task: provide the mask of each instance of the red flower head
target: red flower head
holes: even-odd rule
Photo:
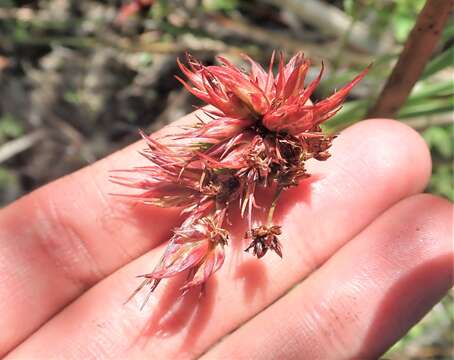
[[[351,89],[366,75],[368,68],[347,85],[329,97],[315,104],[310,103],[310,98],[320,81],[324,70],[323,63],[319,76],[305,87],[304,82],[311,62],[299,52],[284,66],[284,55],[280,56],[277,75],[273,75],[274,53],[271,59],[268,72],[264,70],[260,65],[247,56],[243,56],[250,64],[250,72],[245,72],[240,70],[223,57],[217,57],[221,61],[221,66],[204,66],[190,55],[186,56],[189,68],[178,61],[180,68],[192,85],[177,77],[190,92],[205,102],[217,108],[220,112],[212,111],[214,115],[220,117],[207,126],[203,127],[204,132],[222,132],[217,128],[223,128],[224,138],[230,137],[248,127],[257,123],[274,132],[284,132],[296,136],[315,127],[333,116],[338,110]]]
[[[305,168],[305,162],[310,159],[322,161],[329,157],[329,148],[334,137],[325,135],[319,125],[335,114],[350,91],[367,73],[368,67],[347,85],[324,100],[312,104],[310,98],[320,81],[323,71],[323,65],[318,77],[308,84],[304,83],[311,62],[298,53],[285,65],[283,55],[279,57],[277,75],[273,74],[274,54],[266,71],[249,57],[245,56],[250,65],[250,71],[241,70],[220,56],[221,66],[205,66],[191,56],[187,56],[187,66],[178,61],[179,66],[190,82],[178,78],[190,92],[214,108],[203,110],[211,120],[206,122],[202,121],[176,135],[168,136],[162,142],[142,134],[149,147],[141,153],[151,162],[148,166],[126,170],[112,176],[113,181],[142,191],[132,197],[147,204],[168,207],[180,207],[190,215],[180,228],[176,230],[160,262],[152,273],[144,275],[145,280],[139,289],[148,284],[154,289],[161,280],[189,270],[189,279],[183,287],[184,291],[194,286],[202,284],[222,265],[224,258],[223,248],[227,243],[228,234],[223,225],[231,204],[237,202],[242,215],[247,215],[249,227],[245,237],[251,244],[246,248],[259,258],[272,250],[282,257],[282,246],[278,239],[281,232],[280,226],[273,224],[273,215],[280,193],[309,175]],[[254,210],[257,206],[255,193],[258,188],[272,188],[275,192],[273,199],[268,206],[268,223],[255,226]]]

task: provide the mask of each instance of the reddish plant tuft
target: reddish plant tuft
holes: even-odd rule
[[[116,21],[117,24],[122,24],[130,17],[144,10],[148,9],[152,6],[155,1],[156,0],[133,0],[128,3],[123,5],[120,9],[115,21]]]
[[[325,134],[319,126],[338,111],[349,92],[367,73],[368,67],[348,84],[325,99],[313,104],[309,99],[320,82],[323,71],[323,63],[319,75],[308,85],[303,84],[311,62],[298,52],[286,65],[282,54],[277,61],[277,75],[273,73],[275,58],[273,54],[267,71],[247,56],[243,56],[250,65],[250,71],[241,70],[224,58],[219,56],[220,66],[205,66],[188,54],[186,66],[178,60],[178,65],[188,80],[177,78],[192,94],[213,107],[202,109],[211,121],[201,121],[191,127],[183,129],[178,135],[167,136],[159,141],[141,133],[148,147],[140,153],[150,161],[147,166],[115,171],[111,177],[114,182],[140,190],[137,194],[127,196],[147,204],[164,207],[181,207],[188,217],[174,233],[159,263],[151,273],[143,275],[144,281],[132,296],[145,286],[150,286],[149,295],[162,279],[174,276],[188,270],[188,278],[182,290],[186,291],[192,287],[204,284],[207,279],[220,268],[224,260],[224,248],[227,244],[228,232],[224,227],[231,204],[237,203],[242,216],[247,217],[249,229],[244,236],[251,243],[245,248],[260,259],[271,249],[282,258],[282,246],[278,238],[281,233],[281,227],[273,224],[273,215],[280,193],[290,187],[298,185],[300,180],[309,176],[305,168],[305,162],[310,159],[324,161],[330,156],[328,151],[334,137]],[[256,202],[256,191],[260,188],[268,188],[276,192],[269,207],[267,224],[258,224],[254,215],[258,206]]]

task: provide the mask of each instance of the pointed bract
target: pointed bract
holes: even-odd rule
[[[318,76],[309,83],[305,84],[311,63],[300,51],[285,64],[284,55],[273,53],[267,70],[247,56],[243,56],[250,66],[249,71],[241,70],[223,57],[218,58],[220,65],[205,66],[189,54],[186,58],[186,65],[176,60],[187,80],[176,77],[193,95],[212,106],[203,110],[209,121],[201,120],[175,134],[168,135],[158,140],[141,133],[147,147],[141,153],[148,161],[148,165],[124,170],[116,170],[111,173],[111,181],[139,191],[125,196],[150,205],[166,207],[180,207],[188,217],[174,233],[159,263],[151,273],[143,275],[145,279],[133,295],[146,285],[152,293],[161,280],[186,272],[189,276],[181,291],[203,284],[223,265],[228,236],[224,224],[232,205],[236,204],[242,216],[246,217],[249,229],[245,237],[251,242],[246,250],[261,258],[271,249],[282,258],[282,245],[278,239],[282,227],[272,224],[274,211],[280,194],[309,176],[305,164],[308,159],[323,161],[329,158],[329,149],[335,137],[324,134],[320,126],[337,112],[350,91],[367,73],[368,67],[348,84],[325,99],[313,104],[310,99],[320,82],[324,71],[323,63]],[[264,187],[275,192],[270,204],[258,204],[256,192]],[[254,214],[258,208],[268,210],[268,222],[257,226]],[[272,73],[276,61],[277,73]]]
[[[161,279],[172,277],[189,269],[190,275],[187,280],[182,289],[184,291],[192,287],[202,284],[215,272],[222,266],[224,259],[224,247],[227,243],[228,239],[228,232],[221,227],[224,220],[224,210],[215,212],[214,216],[205,216],[201,217],[191,216],[175,231],[160,261],[152,273],[142,275],[152,283],[158,283]]]

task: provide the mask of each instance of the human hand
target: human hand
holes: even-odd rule
[[[0,353],[11,359],[47,359],[52,357],[82,359],[122,358],[181,359],[201,357],[208,359],[308,359],[375,358],[388,349],[447,292],[453,283],[452,206],[448,201],[429,195],[416,195],[424,189],[430,174],[430,156],[424,143],[417,133],[400,123],[388,120],[368,120],[348,128],[333,144],[331,158],[325,162],[308,161],[308,170],[313,176],[282,196],[275,216],[283,227],[283,260],[271,253],[259,260],[242,251],[242,221],[235,221],[229,243],[236,251],[227,250],[226,263],[208,282],[204,296],[193,290],[181,298],[178,290],[184,279],[174,279],[161,283],[144,310],[140,309],[146,290],[124,305],[124,301],[140,282],[135,276],[153,269],[173,228],[182,222],[177,209],[161,209],[128,202],[108,194],[125,190],[108,182],[108,171],[141,164],[136,152],[143,144],[135,144],[95,164],[37,190],[0,211]],[[189,115],[184,121],[193,121],[194,115]]]

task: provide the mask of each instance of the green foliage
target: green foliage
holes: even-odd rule
[[[343,3],[343,8],[345,12],[346,13],[351,16],[353,17],[355,10],[355,1],[353,0],[344,0]]]
[[[363,100],[358,100],[346,102],[343,106],[341,110],[334,117],[324,124],[322,126],[325,131],[331,134],[336,133],[354,123],[358,121],[364,117],[368,109],[372,102],[364,98]]]
[[[450,76],[452,69],[454,53],[454,48],[449,48],[437,56],[427,65],[420,81],[416,83],[407,101],[401,109],[397,117],[401,119],[413,118],[452,112],[454,108],[454,79]],[[372,90],[368,97],[358,100],[346,102],[340,112],[334,117],[326,123],[326,129],[331,132],[336,132],[362,119],[378,94],[371,93],[379,87],[370,86]],[[379,83],[384,81],[380,77],[380,73],[383,73],[385,64],[392,58],[388,56],[386,59],[379,59],[368,75],[365,81],[375,82]],[[326,89],[331,88],[337,83],[344,83],[353,77],[354,71],[350,69],[342,74],[326,79],[322,85]],[[442,71],[447,71],[448,76],[442,81],[443,76],[437,76]]]
[[[0,193],[2,196],[6,196],[6,199],[12,200],[16,197],[19,192],[20,181],[18,176],[16,172],[12,171],[6,167],[0,166]]]
[[[426,67],[422,76],[415,86],[407,101],[400,110],[397,117],[403,121],[417,122],[423,129],[425,120],[429,126],[432,121],[438,122],[439,117],[451,114],[454,108],[454,80],[452,76],[454,61],[454,48],[444,45],[448,41],[454,36],[454,21],[450,22],[443,31],[441,47],[446,49],[433,58]],[[422,134],[431,150],[433,162],[433,173],[427,191],[454,200],[453,183],[454,172],[452,164],[454,156],[454,125],[445,126],[439,125],[430,125]],[[418,13],[424,4],[424,0],[400,0],[389,3],[382,1],[370,2],[366,0],[358,1],[344,0],[344,9],[350,16],[355,17],[364,6],[370,6],[379,18],[381,25],[388,24],[393,30],[394,36],[398,41],[403,42],[412,28]],[[392,66],[391,60],[395,60],[398,54],[387,54],[377,59],[365,80],[368,84],[369,93],[357,100],[346,102],[341,111],[323,126],[328,133],[335,133],[352,124],[364,118],[368,109],[373,103],[389,73]],[[323,96],[328,95],[329,90],[346,82],[353,77],[357,69],[348,68],[343,72],[327,78],[322,84]],[[367,14],[367,10],[360,17]],[[412,334],[419,331],[415,329]]]
[[[238,5],[238,0],[203,0],[202,5],[205,10],[210,11],[231,11],[235,9]]]
[[[448,22],[443,31],[442,36],[442,41],[445,42],[446,42],[453,39],[454,37],[454,21],[451,17],[451,20],[448,20]]]
[[[157,21],[161,20],[169,14],[171,10],[169,5],[167,1],[163,0],[158,0],[160,1],[156,1],[150,9],[150,13],[152,18]]]
[[[454,148],[453,136],[454,132],[454,128],[453,124],[448,124],[450,125],[444,127],[440,126],[433,126],[423,132],[423,136],[431,150],[433,155],[445,159],[449,159],[453,156]]]
[[[450,124],[447,126],[433,126],[424,131],[422,135],[430,148],[434,164],[433,167],[433,172],[428,189],[429,191],[440,195],[454,201],[454,185],[453,181],[454,177],[454,170],[452,162],[454,157],[454,124]]]
[[[10,139],[15,138],[23,134],[24,131],[22,127],[18,121],[12,115],[7,113],[7,114],[2,115],[0,118],[0,142],[3,141]]]
[[[394,35],[398,42],[404,42],[413,26],[416,18],[426,0],[396,0],[392,1],[378,0],[362,0],[358,1],[352,0],[343,0],[343,10],[354,19],[365,16],[369,16],[369,21],[372,32],[378,35],[384,31],[392,29]]]
[[[450,47],[435,58],[427,65],[421,78],[421,79],[425,79],[431,76],[439,71],[444,69],[450,66],[454,65],[454,48]]]
[[[80,104],[80,94],[76,91],[66,91],[63,95],[64,100],[69,103],[72,104],[76,105]]]
[[[407,102],[407,104],[412,104],[423,99],[430,97],[447,97],[453,94],[454,88],[453,89],[454,82],[450,79],[446,79],[448,80],[436,82],[428,81],[421,81],[417,83],[413,89]]]
[[[151,65],[153,61],[153,55],[147,52],[143,52],[139,54],[139,58],[138,61],[141,67],[146,67]]]
[[[428,191],[432,193],[437,194],[444,197],[450,199],[448,200],[454,201],[454,183],[453,179],[454,177],[454,173],[452,164],[441,164],[434,167],[431,179],[428,187]]]
[[[3,189],[10,185],[11,183],[15,181],[15,178],[9,170],[3,167],[0,167],[0,189]]]
[[[398,41],[404,42],[412,28],[414,24],[416,18],[419,12],[422,8],[426,0],[396,0],[395,3],[395,9],[392,17],[391,18],[391,23],[393,27],[395,36]]]
[[[447,97],[438,99],[434,98],[427,98],[419,101],[415,104],[411,103],[407,103],[401,110],[398,114],[398,118],[401,119],[419,117],[440,114],[448,112],[452,110],[454,106],[454,97]]]
[[[449,80],[441,83],[419,83],[415,88],[415,92],[412,93],[407,101],[398,114],[397,119],[403,119],[413,118],[446,113],[452,111],[454,104],[454,99],[451,93],[452,85],[452,81]],[[373,103],[373,98],[364,99],[346,102],[340,112],[325,124],[325,128],[330,132],[336,132],[364,118],[368,109]]]

